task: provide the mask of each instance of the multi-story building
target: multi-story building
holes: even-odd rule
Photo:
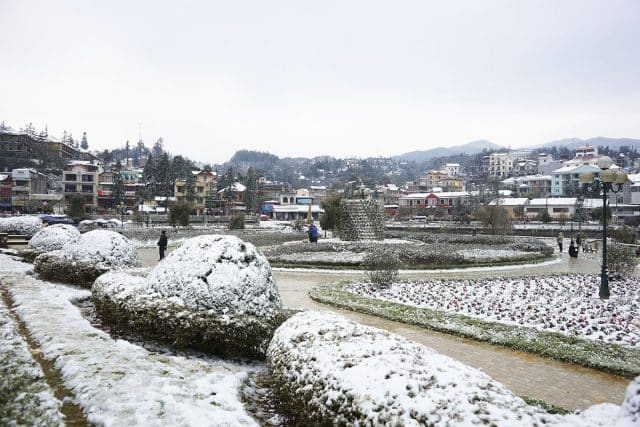
[[[140,180],[141,174],[139,170],[131,169],[124,169],[120,171],[107,171],[99,174],[98,178],[97,195],[97,201],[99,209],[108,209],[121,208],[129,210],[135,209],[138,198],[139,191],[144,185]],[[118,173],[122,182],[122,192],[118,206],[114,192],[115,177]]]
[[[595,177],[600,175],[601,169],[595,166],[585,165],[579,166],[566,166],[552,172],[551,193],[552,196],[574,196],[580,188],[579,175],[585,173],[593,173]]]
[[[63,182],[65,198],[68,199],[73,195],[78,194],[84,197],[85,210],[92,210],[98,207],[97,199],[98,177],[101,172],[101,168],[97,165],[84,161],[72,161],[67,165],[63,171]]]
[[[29,206],[29,200],[32,199],[34,194],[47,194],[47,176],[32,169],[26,168],[21,168],[17,169],[12,169],[11,176],[13,182],[12,193],[12,203],[13,209],[22,210],[28,206]]]
[[[488,157],[489,161],[488,170],[488,174],[493,177],[504,178],[508,177],[512,174],[513,166],[513,159],[509,153],[491,153]]]
[[[193,171],[194,179],[191,184],[186,180],[176,180],[174,190],[176,200],[183,201],[192,198],[192,202],[197,215],[202,215],[208,207],[210,201],[216,197],[216,190],[217,176],[215,172],[205,170],[200,171]],[[189,194],[191,190],[188,186],[193,185],[192,194]]]
[[[513,175],[518,176],[531,175],[537,173],[538,165],[536,161],[534,160],[523,158],[519,158],[514,161],[513,166]]]
[[[13,183],[11,174],[8,173],[4,174],[0,174],[0,211],[12,211],[12,183]]]
[[[465,182],[463,179],[455,177],[446,177],[439,181],[439,186],[443,192],[460,192],[465,191]]]
[[[500,182],[500,187],[503,189],[509,189],[518,194],[536,197],[545,197],[551,195],[551,185],[552,179],[551,175],[528,175],[526,176],[508,178]]]
[[[445,163],[441,168],[441,172],[442,172],[446,174],[450,177],[456,177],[459,175],[460,171],[460,165],[457,163]]]

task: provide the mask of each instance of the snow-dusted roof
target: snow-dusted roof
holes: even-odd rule
[[[537,198],[531,200],[529,204],[531,206],[565,206],[569,205],[572,206],[576,204],[577,198]]]
[[[489,205],[510,206],[523,206],[529,202],[529,198],[502,198],[498,199],[495,199],[490,202]]]
[[[309,205],[273,205],[273,212],[275,213],[279,212],[284,213],[294,213],[298,212],[307,213],[309,210]],[[323,212],[319,205],[311,205],[311,212],[314,213]]]
[[[238,182],[234,182],[231,186],[234,191],[239,192],[243,192],[246,190],[246,186]],[[219,193],[217,194],[224,193],[225,189],[223,189],[217,192]]]
[[[593,209],[602,208],[602,199],[597,198],[595,199],[584,199],[583,203],[583,207],[586,209]]]
[[[539,174],[537,175],[529,175],[522,177],[523,182],[524,181],[539,180],[549,180],[549,182],[552,178],[551,175],[543,175]]]

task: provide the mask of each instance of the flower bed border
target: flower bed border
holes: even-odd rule
[[[440,264],[402,265],[400,270],[439,270],[487,267],[515,266],[522,265],[537,264],[553,260],[553,256],[549,257],[542,255],[538,258],[521,259],[514,261],[504,261],[470,262],[462,264]],[[302,263],[282,262],[268,260],[273,268],[306,269],[349,270],[348,269],[365,271],[365,268],[359,263],[344,263],[306,262]]]
[[[630,378],[640,375],[640,351],[626,348],[615,344],[592,341],[571,337],[554,332],[538,331],[532,328],[485,321],[454,313],[443,312],[364,297],[344,291],[345,282],[332,286],[321,286],[312,288],[309,292],[310,298],[318,302],[353,311],[371,315],[436,331],[505,347],[589,368]]]

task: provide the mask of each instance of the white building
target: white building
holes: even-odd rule
[[[488,161],[488,175],[495,177],[504,178],[510,176],[513,170],[513,159],[509,153],[490,153]]]
[[[562,217],[569,218],[574,217],[577,199],[573,197],[571,198],[540,198],[532,199],[524,208],[527,219],[536,220],[541,211],[547,211],[552,219],[558,219]]]
[[[457,163],[446,163],[441,167],[441,172],[443,172],[448,175],[447,176],[451,177],[455,177],[459,175],[460,171],[460,165]]]

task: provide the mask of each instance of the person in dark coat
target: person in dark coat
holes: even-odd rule
[[[159,260],[162,260],[164,257],[165,251],[168,244],[168,238],[165,230],[163,230],[159,239],[157,243],[157,244],[159,248]]]
[[[578,249],[573,240],[571,240],[570,245],[568,251],[570,257],[578,257]]]
[[[318,239],[318,231],[317,227],[313,224],[312,223],[309,227],[308,231],[309,237],[309,242],[313,243],[317,243]]]

